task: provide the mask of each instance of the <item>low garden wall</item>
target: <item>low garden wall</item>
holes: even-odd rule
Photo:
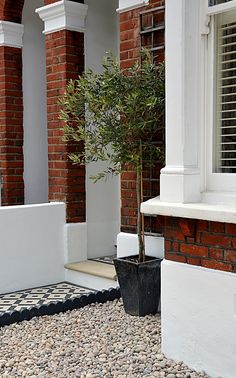
[[[61,203],[4,207],[0,207],[0,293],[3,293],[55,283],[64,280],[64,236],[65,214],[65,205]]]

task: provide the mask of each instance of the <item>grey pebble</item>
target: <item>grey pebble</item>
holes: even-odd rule
[[[206,378],[207,376],[204,372],[198,373],[191,369],[181,362],[175,362],[166,358],[161,351],[161,322],[160,315],[148,316],[143,318],[133,317],[125,314],[121,299],[103,304],[93,304],[80,309],[50,316],[45,316],[0,328],[0,377],[15,378],[29,377],[46,378],[153,378],[182,378],[186,377],[199,378]]]

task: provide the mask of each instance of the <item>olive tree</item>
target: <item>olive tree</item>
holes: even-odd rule
[[[155,145],[154,137],[164,126],[164,113],[165,101],[164,64],[155,65],[151,61],[150,53],[143,51],[141,60],[128,69],[123,70],[115,58],[107,54],[104,60],[102,73],[97,74],[90,70],[75,80],[70,80],[65,94],[61,101],[61,111],[60,118],[65,121],[64,134],[65,139],[84,144],[81,152],[68,155],[75,164],[86,164],[98,161],[106,162],[106,169],[91,177],[95,182],[110,175],[117,175],[126,170],[127,166],[132,166],[136,173],[137,211],[138,215],[137,226],[139,245],[139,261],[144,261],[145,255],[143,225],[140,207],[142,200],[142,173],[144,164],[154,164],[164,152]]]

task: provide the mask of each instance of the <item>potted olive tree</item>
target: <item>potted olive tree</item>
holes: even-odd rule
[[[88,71],[76,80],[69,82],[65,96],[61,100],[61,119],[65,120],[64,135],[66,140],[72,140],[79,143],[83,143],[84,149],[79,153],[69,155],[75,164],[86,164],[98,161],[106,162],[106,169],[91,178],[95,181],[106,178],[110,175],[117,175],[125,171],[130,164],[136,173],[137,213],[137,230],[139,245],[139,255],[117,260],[114,261],[125,309],[129,313],[133,315],[143,315],[157,312],[160,293],[160,259],[145,257],[144,229],[143,215],[139,212],[142,199],[142,173],[145,166],[155,164],[163,152],[155,144],[155,136],[164,126],[165,89],[163,64],[155,65],[151,62],[150,54],[146,51],[141,51],[142,59],[127,70],[122,70],[119,64],[111,55],[107,55],[104,60],[102,73],[98,74]]]

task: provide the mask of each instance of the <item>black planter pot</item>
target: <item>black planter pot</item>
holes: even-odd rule
[[[140,263],[136,262],[137,256],[129,256],[131,257],[114,259],[114,263],[120,287],[121,295],[126,313],[136,316],[144,316],[150,314],[157,314],[160,300],[160,283],[161,271],[160,267],[162,259],[152,258],[147,258],[147,261]]]

